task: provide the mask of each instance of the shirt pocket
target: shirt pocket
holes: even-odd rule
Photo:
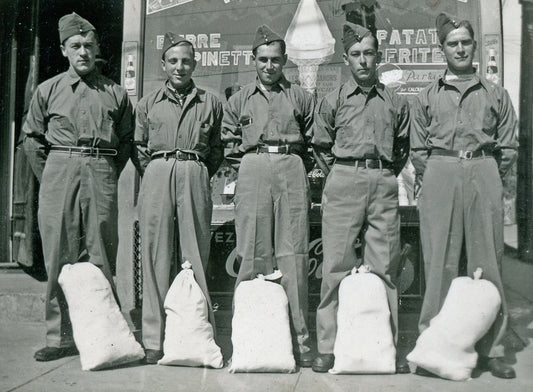
[[[384,121],[380,121],[378,127],[376,127],[374,131],[375,135],[379,135],[377,146],[381,146],[383,152],[386,156],[391,157],[393,148],[394,140],[394,130],[392,122],[388,118]]]
[[[149,139],[151,143],[166,142],[166,137],[165,140],[160,140],[162,137],[161,132],[163,123],[160,119],[151,117],[149,115],[148,120],[148,139]]]
[[[200,121],[195,121],[193,129],[192,141],[193,140],[195,145],[191,147],[196,150],[201,150],[207,148],[209,144],[209,140],[211,132],[213,126],[208,123]]]
[[[483,117],[481,123],[483,132],[488,135],[494,135],[498,121],[498,117],[497,112],[495,108],[491,106],[486,106],[481,112]]]
[[[372,115],[374,139],[375,146],[380,153],[379,155],[387,157],[392,157],[392,153],[394,142],[394,132],[395,120],[397,116],[396,110],[388,105],[381,110],[375,111]]]
[[[279,116],[281,121],[280,128],[280,136],[282,143],[285,139],[289,139],[291,141],[295,141],[295,135],[297,139],[300,134],[300,125],[296,118],[296,114],[292,111],[287,110],[282,112]],[[288,138],[286,137],[292,135],[292,138]]]
[[[108,115],[103,117],[101,125],[98,130],[96,135],[98,139],[106,145],[113,145],[116,140],[114,123],[113,119]],[[102,146],[101,142],[99,145]]]
[[[240,131],[242,138],[242,147],[246,150],[251,147],[255,147],[258,143],[261,135],[261,132],[256,129],[257,125],[254,124],[254,120],[252,116],[248,115],[242,115],[239,119],[238,127],[240,127]]]
[[[54,117],[50,119],[48,126],[48,131],[52,136],[54,140],[60,141],[60,144],[69,144],[68,141],[73,139],[74,133],[74,128],[70,121],[65,117]]]

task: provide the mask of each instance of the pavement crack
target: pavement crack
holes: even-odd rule
[[[42,377],[56,370],[71,361],[65,361],[57,366],[43,373],[38,375],[27,381],[6,391],[7,392],[12,392],[23,387],[23,386],[27,385],[41,377]]]

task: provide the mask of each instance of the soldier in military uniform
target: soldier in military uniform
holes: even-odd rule
[[[337,328],[338,292],[340,281],[350,273],[356,262],[355,243],[361,232],[364,232],[364,262],[375,273],[380,276],[385,284],[391,315],[391,325],[396,340],[398,331],[397,289],[394,281],[400,257],[400,223],[398,211],[398,187],[396,177],[406,162],[409,148],[409,112],[407,102],[378,81],[376,67],[380,60],[377,39],[364,27],[346,22],[343,32],[344,61],[351,71],[352,78],[324,97],[317,107],[312,143],[318,163],[327,177],[322,199],[322,235],[324,254],[321,300],[317,312],[317,341],[319,354],[312,365],[315,372],[327,372],[334,364],[333,352]],[[397,362],[397,373],[407,373],[409,369],[405,361]]]
[[[96,71],[95,59],[98,48],[98,39],[93,25],[74,12],[59,19],[59,31],[62,55],[69,60],[69,69],[39,85],[32,99],[23,131],[25,135],[24,146],[35,174],[41,183],[40,189],[38,218],[48,279],[46,295],[46,347],[34,353],[37,361],[49,361],[76,353],[66,302],[58,282],[58,276],[63,265],[80,261],[87,261],[99,266],[113,287],[112,271],[115,263],[118,239],[117,222],[117,180],[131,153],[133,132],[133,110],[126,93],[122,88]]]
[[[287,81],[283,74],[283,68],[286,63],[285,41],[267,26],[258,27],[252,49],[258,78],[230,97],[224,111],[222,139],[233,146],[227,157],[240,165],[235,200],[235,218],[237,249],[237,260],[241,263],[236,285],[242,281],[252,279],[259,273],[269,274],[276,264],[283,275],[281,282],[288,296],[291,321],[295,337],[294,350],[297,363],[301,366],[311,366],[313,358],[307,325],[308,295],[309,192],[306,171],[302,158],[306,156],[311,129],[314,106],[313,98],[302,88]]]
[[[205,275],[210,249],[210,229],[212,209],[210,178],[217,170],[223,159],[223,149],[220,133],[223,112],[222,105],[215,96],[196,86],[192,78],[196,63],[194,59],[194,48],[190,42],[167,33],[164,39],[162,66],[168,80],[159,88],[141,99],[137,104],[135,138],[143,164],[141,169],[144,173],[139,200],[143,271],[142,339],[146,350],[146,363],[156,363],[162,356],[165,322],[164,301],[170,285],[177,272],[178,263],[190,262],[196,278],[209,304],[211,322],[214,323]]]
[[[478,75],[472,64],[476,45],[472,25],[467,21],[456,22],[442,13],[436,20],[439,40],[447,62],[447,69],[444,75],[424,89],[417,97],[412,106],[412,125],[411,138],[412,160],[418,176],[424,177],[419,202],[421,239],[425,265],[426,289],[419,324],[420,332],[428,327],[431,319],[440,311],[452,281],[459,273],[462,247],[466,248],[467,272],[470,277],[479,266],[483,269],[483,277],[498,286],[502,301],[501,311],[490,331],[475,345],[480,357],[479,367],[488,369],[496,377],[515,378],[514,369],[499,359],[503,354],[502,340],[507,326],[508,316],[500,270],[504,247],[503,238],[503,204],[501,178],[516,158],[517,142],[517,118],[506,90]],[[417,369],[417,373],[427,373],[422,369]]]

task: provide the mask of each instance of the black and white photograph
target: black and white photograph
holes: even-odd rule
[[[418,391],[521,392],[533,389],[533,0],[0,0],[0,392],[56,391],[351,392]]]

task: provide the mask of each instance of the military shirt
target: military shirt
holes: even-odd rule
[[[514,161],[518,145],[517,138],[518,121],[509,96],[505,89],[473,74],[473,79],[463,93],[451,82],[447,82],[443,76],[425,88],[416,98],[412,105],[412,123],[411,138],[412,160],[419,175],[424,171],[427,157],[430,150],[435,149],[475,151],[482,150],[493,151],[500,162],[500,173],[503,174]]]
[[[223,159],[223,147],[220,135],[220,128],[223,114],[222,103],[212,94],[195,86],[193,81],[193,86],[184,103],[182,108],[174,94],[167,84],[144,97],[137,103],[136,110],[135,144],[147,147],[150,154],[160,151],[173,151],[178,149],[184,152],[196,153],[206,163],[210,176],[215,173]],[[145,168],[148,163],[147,161],[142,163]]]
[[[73,69],[69,68],[67,72],[62,73],[40,84],[34,93],[26,120],[23,126],[23,132],[37,141],[45,141],[51,145],[74,146],[86,146],[117,149],[118,153],[116,159],[117,167],[119,171],[123,168],[130,156],[134,129],[132,105],[125,91],[117,84],[97,72],[93,72],[83,77],[78,76]],[[31,159],[40,161],[31,163],[44,168],[45,155],[41,154],[32,154]]]
[[[232,150],[227,155],[229,159],[236,158],[262,145],[291,145],[296,151],[305,155],[311,136],[311,128],[313,120],[314,100],[312,96],[301,87],[291,83],[282,77],[272,90],[266,93],[261,87],[258,79],[230,97],[224,109],[222,140],[226,143],[232,143]]]
[[[379,159],[394,164],[395,171],[399,172],[405,163],[409,150],[409,110],[407,101],[380,83],[375,84],[366,94],[353,78],[352,78],[321,99],[316,111],[312,143],[318,163],[322,170],[328,173],[335,158],[344,159]]]

